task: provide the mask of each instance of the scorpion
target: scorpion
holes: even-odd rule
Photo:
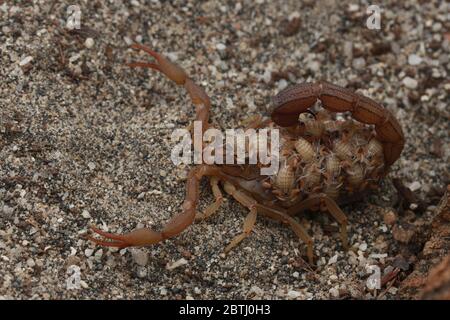
[[[220,164],[197,164],[187,174],[186,193],[181,212],[170,219],[160,232],[147,228],[142,228],[123,234],[108,233],[91,225],[91,230],[101,238],[87,235],[86,238],[99,245],[122,248],[133,246],[148,246],[176,236],[197,220],[207,219],[219,209],[224,200],[221,189],[249,210],[244,220],[242,232],[233,238],[223,251],[227,253],[252,233],[258,216],[267,217],[288,225],[306,245],[306,253],[309,263],[313,264],[313,239],[294,216],[307,210],[328,212],[339,225],[339,233],[344,250],[348,248],[347,225],[349,221],[339,205],[360,199],[363,193],[377,188],[381,179],[385,177],[391,165],[400,157],[405,141],[401,126],[391,113],[380,104],[363,95],[325,81],[313,83],[302,83],[284,89],[272,99],[270,118],[252,120],[248,127],[259,128],[278,128],[280,132],[280,144],[279,171],[270,176],[261,176],[259,170],[261,163],[240,165]],[[195,107],[196,121],[201,121],[203,131],[210,126],[209,117],[211,102],[205,91],[192,80],[182,68],[164,56],[143,45],[135,43],[130,48],[144,51],[154,58],[155,62],[136,62],[126,63],[130,67],[150,68],[163,74],[178,85],[184,87]],[[199,199],[199,186],[203,177],[208,177],[215,200],[201,213],[196,210]],[[315,113],[311,110],[319,103],[322,109]],[[348,115],[337,120],[337,114]]]

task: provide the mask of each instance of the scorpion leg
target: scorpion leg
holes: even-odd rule
[[[301,224],[288,214],[279,210],[262,205],[258,203],[257,208],[258,212],[271,218],[288,224],[297,236],[306,244],[307,248],[307,252],[308,262],[313,265],[313,257],[314,259],[313,250],[313,240],[308,234]]]
[[[326,207],[328,211],[340,225],[340,235],[343,246],[345,250],[348,250],[349,246],[348,244],[347,225],[348,220],[345,214],[339,207],[334,200],[329,197],[324,195],[325,196],[321,196],[321,203],[323,203]]]
[[[257,207],[256,209],[257,202],[252,198],[246,194],[241,191],[237,190],[235,186],[228,182],[224,182],[224,188],[226,192],[235,198],[238,202],[247,207],[250,211],[246,217],[244,221],[243,232],[235,237],[227,246],[224,251],[226,254],[230,251],[236,246],[244,239],[249,236],[256,222],[257,214]]]
[[[331,215],[340,225],[340,237],[343,244],[344,249],[348,249],[347,223],[347,218],[344,213],[335,202],[335,201],[327,196],[322,194],[322,195],[313,196],[301,202],[293,207],[289,208],[288,213],[291,216],[299,213],[305,210],[313,208],[322,205],[324,205],[327,210]]]
[[[313,241],[301,224],[283,211],[263,205],[259,203],[245,193],[236,189],[234,185],[228,182],[225,182],[224,187],[225,191],[234,197],[240,203],[250,209],[250,212],[245,219],[243,233],[235,237],[227,247],[224,252],[228,252],[249,235],[256,221],[257,213],[282,222],[288,224],[299,238],[307,245],[307,255],[309,263],[313,265]]]
[[[205,210],[203,213],[197,213],[195,220],[202,220],[206,219],[216,212],[220,207],[223,201],[223,196],[219,186],[219,179],[214,176],[210,178],[210,183],[215,199],[214,203],[210,204]]]

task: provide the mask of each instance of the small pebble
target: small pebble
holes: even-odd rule
[[[415,54],[412,54],[408,56],[408,63],[413,66],[418,65],[422,62],[422,58],[419,56]]]
[[[82,214],[82,217],[86,219],[90,219],[91,217],[91,216],[88,210],[83,210],[81,216]]]
[[[279,91],[280,91],[286,88],[288,85],[287,81],[284,79],[280,79],[282,80],[278,81],[277,87]]]
[[[86,48],[91,48],[93,47],[95,43],[93,38],[88,38],[86,39],[84,44]]]
[[[31,268],[35,266],[35,263],[33,259],[32,258],[28,258],[26,262],[28,267],[32,267]]]
[[[94,256],[96,260],[96,261],[100,261],[102,257],[103,253],[103,249],[100,248],[100,249],[95,252]]]
[[[222,51],[223,51],[227,48],[226,47],[224,44],[220,43],[219,42],[216,46],[217,50]]]
[[[148,253],[146,250],[142,249],[132,249],[131,252],[134,262],[140,266],[146,266],[148,262]]]
[[[320,63],[317,61],[311,61],[308,65],[308,69],[309,69],[313,72],[318,72],[320,69]]]
[[[390,225],[390,226],[394,225],[397,220],[397,216],[396,216],[395,212],[391,211],[389,211],[384,214],[383,219],[386,225]]]
[[[167,264],[166,269],[168,270],[172,270],[188,263],[188,261],[186,259],[182,258],[178,260],[171,264]]]
[[[268,84],[269,84],[272,78],[272,72],[268,69],[266,69],[264,73],[262,78],[265,83]]]
[[[421,183],[417,181],[415,181],[411,183],[408,187],[410,190],[414,192],[420,189],[421,187]]]
[[[337,254],[335,255],[329,259],[328,264],[329,265],[336,263],[338,259],[338,255]]]
[[[26,57],[19,62],[19,66],[23,67],[24,66],[28,65],[33,59],[33,57],[32,56],[28,56]]]
[[[136,270],[136,273],[139,278],[145,278],[147,275],[147,268],[142,266],[138,266]]]
[[[262,296],[264,295],[264,291],[260,288],[257,286],[255,285],[251,287],[249,292],[251,293],[255,293],[258,296]]]
[[[333,298],[339,298],[340,294],[338,289],[336,288],[331,288],[329,291],[329,292]]]
[[[94,251],[94,250],[90,248],[86,248],[84,252],[86,257],[88,257],[92,256],[92,255]]]
[[[353,68],[354,68],[358,70],[364,69],[366,65],[365,59],[362,57],[361,57],[353,60],[352,64]]]
[[[418,81],[410,77],[405,77],[402,81],[405,87],[407,87],[409,89],[416,89],[418,86]]]
[[[405,244],[410,242],[415,233],[415,230],[411,227],[404,227],[396,225],[395,225],[392,231],[392,234],[395,240]]]
[[[292,299],[296,299],[300,297],[301,295],[302,297],[302,293],[298,291],[293,290],[289,290],[291,291],[288,291],[287,296]]]

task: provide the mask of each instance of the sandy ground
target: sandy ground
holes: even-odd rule
[[[443,1],[385,1],[382,7],[381,30],[369,30],[366,26],[366,5],[347,1],[221,1],[126,1],[78,1],[81,11],[81,29],[71,31],[66,28],[68,4],[58,1],[0,1],[0,297],[19,299],[105,298],[148,299],[264,298],[283,299],[376,298],[389,299],[398,298],[397,286],[421,253],[427,232],[411,238],[405,228],[417,235],[428,226],[435,214],[435,208],[449,181],[449,70],[450,64],[449,5]],[[314,238],[318,266],[310,267],[303,261],[305,248],[289,228],[265,219],[259,219],[254,233],[226,258],[221,253],[230,239],[240,232],[246,210],[228,197],[220,211],[207,221],[195,224],[177,238],[148,248],[123,250],[99,248],[81,238],[92,223],[112,232],[125,232],[140,226],[161,227],[167,219],[178,212],[184,196],[184,181],[187,169],[174,166],[170,160],[172,130],[188,126],[193,118],[193,109],[185,92],[161,76],[146,70],[130,70],[122,62],[147,58],[127,48],[134,41],[141,42],[167,55],[185,68],[195,81],[203,86],[212,99],[212,120],[220,128],[235,128],[248,116],[268,112],[270,97],[288,85],[322,79],[360,91],[385,105],[399,119],[407,138],[403,154],[378,192],[362,201],[342,208],[349,216],[350,251],[343,250],[333,221],[324,215],[307,215],[299,218]],[[380,290],[371,290],[365,285],[370,274],[366,266],[378,265],[381,275],[388,274],[399,260],[407,264],[403,271]],[[398,178],[422,200],[402,207],[391,178]],[[202,186],[201,209],[214,199],[206,181]]]

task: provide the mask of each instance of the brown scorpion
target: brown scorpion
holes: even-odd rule
[[[344,248],[348,248],[347,237],[347,218],[338,205],[355,199],[364,191],[375,189],[378,183],[387,173],[389,168],[399,157],[404,146],[404,135],[398,122],[388,110],[368,97],[326,82],[300,84],[285,89],[273,98],[271,119],[257,119],[248,125],[254,128],[279,128],[281,138],[279,171],[271,176],[262,176],[259,171],[261,164],[230,165],[204,164],[194,166],[190,171],[187,178],[186,196],[180,213],[172,218],[161,231],[142,228],[122,235],[107,233],[92,226],[92,231],[104,238],[86,237],[99,245],[123,248],[131,246],[147,246],[178,235],[197,219],[205,219],[218,210],[223,200],[221,188],[250,211],[243,222],[243,231],[226,246],[225,252],[229,251],[249,235],[254,227],[258,216],[265,216],[289,225],[295,233],[307,246],[306,254],[310,263],[313,263],[313,240],[294,216],[306,210],[328,212],[340,226],[340,235]],[[139,62],[128,63],[129,67],[144,67],[159,71],[178,85],[184,86],[195,106],[197,121],[201,121],[203,130],[209,127],[210,99],[202,88],[195,84],[183,69],[160,54],[140,44],[133,44],[132,48],[145,51],[156,59],[155,63]],[[196,209],[199,199],[199,183],[204,176],[209,177],[215,201],[206,208],[203,213],[198,213]],[[321,103],[322,109],[315,113],[309,110]],[[352,117],[337,119],[336,113],[348,114]]]

